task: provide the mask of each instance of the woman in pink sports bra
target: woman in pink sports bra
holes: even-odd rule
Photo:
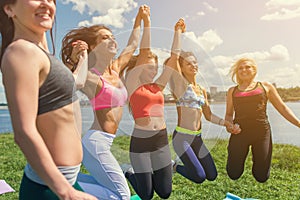
[[[89,131],[82,137],[82,142],[84,154],[83,159],[83,163],[85,167],[89,172],[91,176],[80,174],[79,181],[98,184],[98,190],[86,191],[91,193],[101,199],[130,199],[130,191],[126,180],[118,162],[110,151],[111,146],[116,134],[123,111],[123,107],[127,100],[127,92],[119,77],[119,73],[127,64],[138,45],[141,21],[145,18],[148,6],[144,5],[139,9],[129,41],[127,46],[116,60],[113,59],[117,52],[117,44],[112,34],[111,30],[104,26],[96,25],[89,27],[83,27],[73,30],[67,34],[63,40],[62,51],[62,58],[64,63],[68,64],[71,70],[76,72],[76,65],[78,62],[78,57],[86,50],[88,51],[89,63],[89,69],[84,86],[81,90],[89,99],[94,112],[94,121]]]

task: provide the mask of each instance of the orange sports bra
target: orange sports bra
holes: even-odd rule
[[[122,106],[126,103],[127,97],[128,96],[127,91],[125,87],[120,80],[120,87],[117,87],[112,85],[103,78],[101,74],[97,69],[93,68],[91,70],[99,76],[102,82],[102,88],[99,92],[94,98],[90,99],[90,102],[92,106],[93,110],[98,110],[108,108],[118,107]],[[112,71],[116,73],[118,72]]]
[[[160,117],[164,115],[164,97],[162,92],[158,85],[154,83],[150,84],[147,84],[140,87],[131,95],[130,100],[130,104],[132,112],[134,119],[144,117],[153,116]]]

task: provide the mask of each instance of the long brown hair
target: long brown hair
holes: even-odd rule
[[[0,59],[0,63],[1,63],[3,55],[7,47],[12,43],[14,36],[15,29],[14,24],[12,18],[8,16],[4,10],[4,6],[10,4],[14,4],[18,1],[16,0],[0,0],[0,24],[1,42]],[[53,30],[51,27],[50,31],[51,43],[52,41],[53,54],[55,54],[54,42],[53,35]],[[56,4],[56,0],[54,0],[55,6]]]
[[[67,64],[67,60],[70,58],[73,48],[72,43],[78,40],[81,40],[87,43],[89,48],[87,49],[88,53],[92,52],[91,46],[96,46],[98,41],[99,33],[100,30],[105,29],[111,32],[111,30],[107,27],[103,25],[92,25],[94,26],[84,27],[80,27],[76,29],[74,29],[67,33],[65,37],[63,38],[62,42],[61,57],[64,64]]]

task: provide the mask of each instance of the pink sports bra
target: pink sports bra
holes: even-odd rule
[[[127,97],[127,91],[125,87],[120,80],[120,87],[117,87],[112,85],[103,78],[101,74],[97,69],[93,68],[90,70],[99,75],[99,76],[102,82],[102,88],[99,92],[94,98],[90,99],[90,102],[92,106],[93,110],[97,110],[122,106],[126,103]],[[117,74],[117,72],[113,71],[114,72]]]

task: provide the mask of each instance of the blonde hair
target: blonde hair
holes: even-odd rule
[[[253,68],[255,73],[254,77],[256,76],[257,72],[257,66],[256,62],[252,59],[244,57],[245,58],[241,58],[234,63],[231,68],[229,73],[231,76],[231,78],[234,83],[241,84],[242,82],[238,76],[237,74],[239,66],[243,63],[245,62],[249,62],[250,63],[252,68]]]

